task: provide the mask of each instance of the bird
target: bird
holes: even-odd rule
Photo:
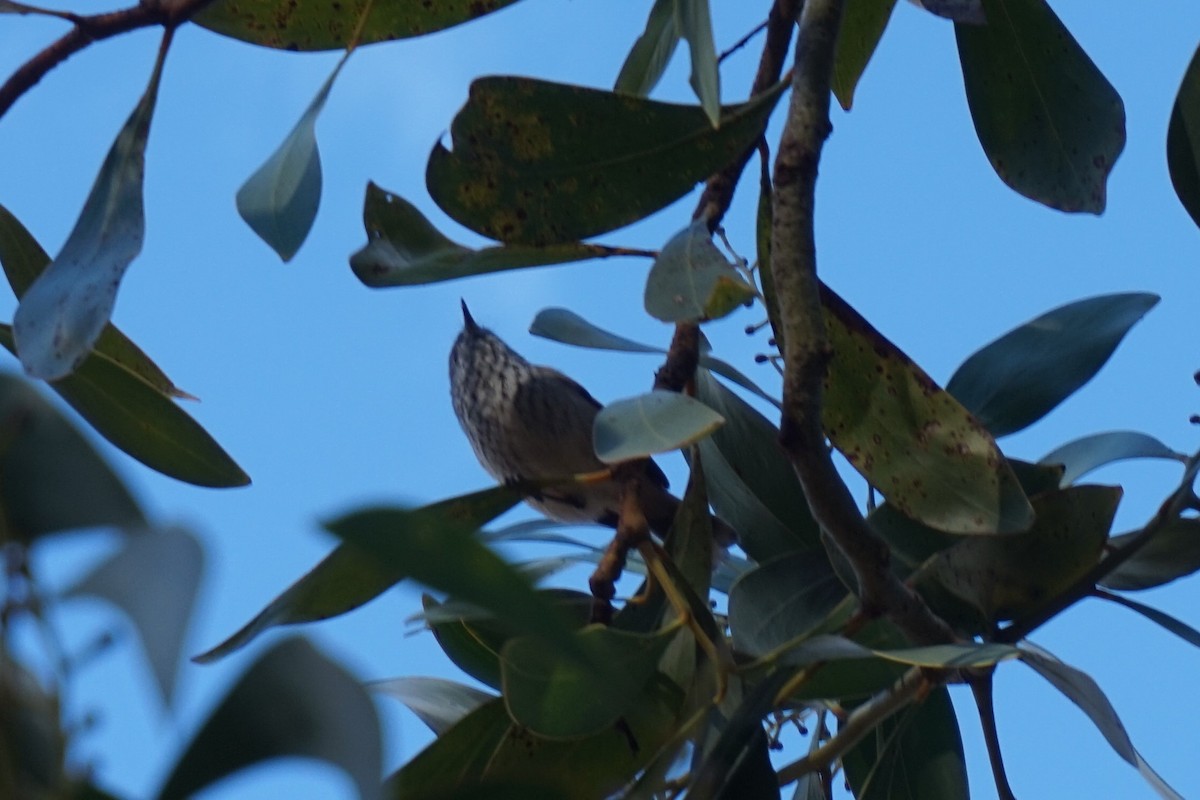
[[[583,386],[554,368],[530,363],[493,332],[475,322],[465,301],[461,302],[464,324],[451,349],[449,361],[451,396],[454,412],[481,465],[493,478],[504,483],[544,479],[561,479],[609,468],[595,454],[592,436],[593,423],[602,406]],[[550,519],[566,522],[592,522],[615,528],[618,522],[622,488],[618,480],[608,479],[545,490],[526,498],[527,503]],[[628,466],[624,477],[636,479],[641,509],[652,532],[663,538],[669,531],[681,501],[669,492],[667,478],[655,461],[647,458]],[[736,541],[736,535],[727,524],[713,516],[714,540],[725,547]]]

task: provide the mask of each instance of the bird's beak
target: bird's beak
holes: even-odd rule
[[[464,300],[460,300],[464,321],[464,325],[465,329],[472,332],[477,331],[479,327],[473,318]]]

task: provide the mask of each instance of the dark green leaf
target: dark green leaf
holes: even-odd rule
[[[607,248],[577,242],[543,247],[512,245],[473,249],[457,244],[440,233],[421,212],[401,197],[384,191],[372,183],[368,185],[364,207],[364,221],[369,242],[351,257],[351,266],[357,277],[366,285],[374,288],[423,284],[521,268],[572,262],[611,255]]]
[[[719,733],[715,742],[702,756],[693,771],[694,777],[688,793],[689,800],[710,800],[727,796],[726,792],[748,758],[755,759],[761,746],[762,718],[775,708],[775,696],[792,675],[786,670],[777,670],[764,678],[748,692],[736,709],[727,719],[720,716],[720,711],[715,711]]]
[[[445,654],[458,668],[471,677],[497,690],[501,687],[500,659],[499,652],[503,644],[509,637],[507,633],[482,630],[473,623],[458,619],[442,621],[430,619],[428,624],[435,638]],[[441,604],[429,595],[425,595],[422,600],[426,613],[438,609]]]
[[[671,238],[655,260],[647,278],[644,296],[645,309],[653,317],[668,322],[714,319],[725,315],[754,296],[754,289],[746,284],[734,268],[713,243],[705,220],[701,218]]]
[[[708,0],[675,0],[676,24],[680,35],[688,42],[691,60],[691,71],[689,82],[714,128],[718,127],[721,114],[718,64],[713,36],[712,23]]]
[[[1069,486],[1084,475],[1098,468],[1121,460],[1140,458],[1157,458],[1183,462],[1187,457],[1172,450],[1156,438],[1135,431],[1112,431],[1082,437],[1059,447],[1042,458],[1039,464],[1061,464],[1065,468],[1061,480],[1061,486]]]
[[[1005,533],[1029,529],[1033,511],[1009,465],[986,430],[952,395],[935,384],[923,370],[827,287],[822,287],[822,298],[833,357],[829,365],[822,419],[825,431],[836,448],[893,505],[908,516],[938,530],[957,533]]]
[[[433,797],[458,797],[450,792],[472,786],[481,788],[480,798],[493,798],[492,787],[511,781],[531,782],[541,790],[556,790],[572,800],[609,797],[634,777],[673,733],[681,697],[679,691],[667,680],[654,680],[634,701],[620,726],[611,726],[596,735],[569,741],[556,741],[536,736],[512,721],[499,698],[476,709],[398,771],[385,785],[385,795],[396,800],[422,800]]]
[[[988,19],[984,12],[982,0],[910,0],[916,5],[925,9],[938,16],[958,22],[980,25],[987,23]]]
[[[955,371],[946,388],[997,437],[1016,432],[1039,420],[1092,378],[1106,362],[1131,327],[1159,301],[1158,295],[1143,293],[1126,293],[1099,296],[1061,306],[1010,331],[973,354]]]
[[[429,159],[425,181],[432,197],[448,215],[472,230],[505,243],[538,246],[572,242],[630,224],[674,201],[746,150],[760,134],[785,85],[780,84],[744,105],[725,107],[719,128],[715,131],[701,108],[655,102],[601,91],[522,78],[492,77],[474,81],[468,103],[451,124],[452,151],[438,143]]]
[[[443,734],[475,709],[496,698],[496,696],[467,685],[439,678],[425,677],[402,677],[366,684],[368,688],[395,698],[403,703],[437,735]]]
[[[1200,226],[1200,48],[1189,63],[1174,103],[1168,129],[1166,146],[1168,167],[1172,183],[1182,204],[1196,224]]]
[[[219,0],[203,10],[194,18],[197,23],[217,33],[248,42],[274,48],[303,51],[341,49],[349,45],[354,37],[356,24],[370,0],[333,4],[296,3],[289,0]],[[374,0],[358,40],[362,44],[419,36],[467,22],[512,4],[517,0],[431,0],[415,3],[404,0]]]
[[[896,0],[847,0],[835,51],[832,81],[833,91],[843,109],[848,111],[852,106],[855,89],[876,49],[891,16]]]
[[[947,688],[941,687],[917,704],[884,721],[845,757],[844,764],[849,783],[857,800],[890,800],[894,798],[916,798],[944,800],[965,800],[969,797],[965,758],[958,724]]]
[[[46,380],[58,380],[74,372],[86,359],[111,316],[121,278],[142,247],[144,233],[143,184],[145,151],[165,54],[160,50],[148,87],[118,135],[104,161],[78,219],[57,257],[33,282],[21,298],[13,323],[16,351],[27,373]]]
[[[0,263],[15,294],[19,299],[50,263],[51,259],[28,231],[7,209],[0,205]],[[94,353],[118,364],[139,377],[164,394],[174,397],[196,399],[175,386],[165,373],[113,325],[108,323],[95,343]]]
[[[655,0],[644,31],[634,44],[623,65],[614,86],[616,92],[645,97],[651,92],[661,78],[677,47],[680,37],[675,11],[676,0]]]
[[[959,24],[955,27],[967,98],[978,137],[992,166],[1005,183],[1024,196],[1061,211],[1101,213],[1106,205],[1106,180],[1125,143],[1125,114],[1121,98],[1044,0],[983,0],[987,25]]]
[[[270,627],[315,621],[337,616],[363,605],[408,576],[421,581],[440,577],[436,558],[448,559],[439,566],[444,570],[459,570],[461,580],[491,580],[498,571],[502,582],[520,582],[522,593],[528,584],[512,573],[472,535],[478,528],[519,502],[519,495],[506,487],[497,487],[414,509],[373,509],[330,524],[347,527],[346,533],[362,539],[381,533],[395,537],[397,546],[410,550],[409,560],[402,566],[378,557],[374,551],[344,543],[271,603],[242,628],[218,646],[192,659],[200,663],[212,662],[240,649]],[[429,584],[437,587],[441,580],[432,580]],[[495,588],[480,586],[480,592]]]
[[[1194,646],[1200,647],[1200,632],[1172,616],[1152,607],[1137,602],[1123,596],[1112,594],[1105,594],[1103,598],[1124,606],[1146,617]]]
[[[1100,581],[1101,586],[1116,590],[1142,590],[1162,585],[1200,570],[1200,518],[1180,518],[1167,523],[1139,550]],[[1139,530],[1111,537],[1110,548],[1119,549],[1140,534]]]
[[[776,649],[811,636],[847,596],[847,591],[833,571],[822,549],[792,552],[765,562],[739,579],[732,588],[729,599],[729,624],[735,649],[753,656],[763,656]]]
[[[322,184],[322,176],[319,151],[315,135],[315,126],[336,78],[349,56],[349,51],[335,67],[286,139],[239,189],[236,196],[236,204],[240,216],[285,262],[290,261],[299,249],[311,229],[319,207]]]
[[[118,607],[133,624],[165,703],[170,705],[204,565],[204,553],[195,536],[182,527],[157,527],[124,538],[120,549],[85,575],[64,592],[65,597],[93,596],[107,601]]]
[[[773,206],[773,187],[771,181],[769,160],[764,150],[759,152],[760,171],[759,188],[759,198],[756,211],[756,252],[759,281],[765,310],[776,341],[776,349],[781,353],[784,347],[783,328],[780,320],[771,259],[771,242],[774,215]]]
[[[1021,659],[1074,703],[1088,716],[1118,755],[1136,768],[1161,797],[1182,800],[1182,796],[1177,793],[1157,775],[1136,750],[1115,710],[1096,682],[1087,674],[1048,655],[1027,650],[1022,652]]]
[[[104,437],[117,447],[152,469],[185,482],[203,486],[224,488],[247,485],[251,480],[207,432],[164,394],[118,363],[93,353],[70,376],[49,385]],[[11,327],[0,324],[0,345],[15,353]]]
[[[475,506],[491,505],[485,514],[464,512],[460,503],[448,502],[411,511],[392,508],[365,509],[325,524],[326,529],[380,562],[392,575],[405,576],[485,609],[518,632],[526,633],[560,647],[562,652],[580,664],[594,666],[592,677],[596,679],[602,666],[588,660],[587,653],[578,644],[565,613],[536,592],[528,578],[487,548],[476,534],[480,525],[511,507],[517,498],[516,492],[500,486],[489,494],[476,495]]]
[[[1038,517],[1029,532],[1000,536],[969,537],[936,555],[929,572],[940,584],[981,611],[989,621],[1017,618],[1036,610],[1097,564],[1122,493],[1119,487],[1082,485],[1034,497],[1033,504]]]
[[[593,444],[597,456],[606,463],[615,463],[677,449],[707,436],[725,422],[720,415],[696,399],[676,392],[657,390],[649,393],[611,403],[600,410],[595,419],[593,430]]]
[[[209,785],[248,766],[277,757],[300,756],[320,759],[343,769],[354,782],[363,797],[377,797],[381,771],[382,749],[379,724],[372,701],[357,679],[301,639],[286,639],[262,655],[244,674],[196,734],[175,765],[158,797],[162,800],[190,797]]]
[[[135,527],[145,523],[143,512],[124,484],[81,434],[26,381],[7,373],[0,373],[0,490],[0,507],[5,528],[0,533],[0,541],[16,540],[28,542],[40,536],[70,529],[109,525]]]
[[[742,546],[751,557],[761,561],[793,550],[819,548],[819,530],[808,509],[801,486],[789,461],[779,444],[779,430],[760,413],[717,381],[705,370],[697,370],[695,378],[697,397],[724,417],[727,423],[698,445],[704,463],[710,498],[719,516],[740,533]]]
[[[595,671],[565,656],[554,644],[531,637],[519,637],[506,643],[501,654],[504,700],[513,720],[537,735],[552,739],[569,739],[599,734],[630,710],[630,704],[637,701],[644,687],[654,674],[665,650],[679,631],[679,625],[652,635],[633,634],[596,625],[586,628],[576,634],[579,648],[588,654],[590,663],[608,664],[611,681],[597,682]]]

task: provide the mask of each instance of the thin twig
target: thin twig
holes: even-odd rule
[[[75,25],[71,30],[39,52],[14,71],[0,88],[0,119],[6,114],[20,97],[34,86],[51,70],[77,52],[98,41],[145,27],[160,25],[167,28],[174,28],[188,20],[214,0],[183,0],[179,3],[167,2],[146,2],[113,12],[73,18]]]
[[[767,28],[769,22],[765,21],[755,27],[731,46],[718,55],[718,63],[722,63],[729,57],[742,48],[759,33]]]
[[[988,670],[985,675],[972,678],[968,682],[973,693],[978,712],[997,791],[998,800],[1016,800],[1008,780],[1000,747],[994,707],[993,686],[993,670]]]
[[[883,721],[916,700],[932,687],[923,667],[912,667],[890,688],[876,695],[870,700],[856,708],[839,728],[838,732],[822,745],[812,750],[804,757],[778,770],[778,782],[781,787],[791,783],[807,774],[828,769],[835,761],[843,756]]]

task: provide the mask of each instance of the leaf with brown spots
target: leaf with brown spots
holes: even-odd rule
[[[572,242],[631,224],[673,202],[749,148],[758,139],[786,83],[781,83],[747,103],[723,108],[719,129],[714,129],[702,108],[657,102],[599,90],[516,77],[488,77],[473,82],[467,103],[451,125],[452,150],[438,143],[429,158],[425,181],[432,197],[447,214],[471,230],[506,243],[541,246]]]
[[[937,530],[959,534],[1010,533],[1028,529],[1033,520],[1033,511],[1015,476],[989,433],[964,407],[830,289],[823,286],[822,298],[833,356],[829,365],[823,414],[824,429],[833,444],[864,477],[904,514]]]
[[[956,32],[968,103],[981,145],[1000,178],[1021,195],[1062,211],[1100,213],[1105,209],[1107,177],[1125,144],[1125,111],[1119,95],[1043,0],[983,0],[987,25],[956,24]]]
[[[295,0],[217,0],[194,18],[195,22],[219,34],[266,47],[300,51],[334,50],[346,47],[353,37],[356,24],[369,0],[334,0],[328,3],[300,3]],[[420,36],[465,23],[513,4],[517,0],[424,0],[420,2],[405,0],[375,0],[358,41],[363,44]]]
[[[1038,520],[1028,532],[1002,537],[971,537],[938,554],[932,561],[931,576],[957,596],[976,606],[991,623],[1032,614],[1094,566],[1100,557],[1122,493],[1120,487],[1085,485],[1040,495],[1033,500]]]

